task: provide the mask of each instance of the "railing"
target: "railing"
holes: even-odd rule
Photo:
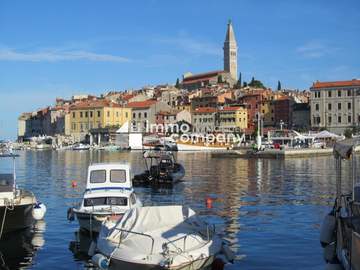
[[[147,237],[151,239],[152,243],[150,254],[151,256],[153,253],[154,245],[155,241],[153,237],[148,234],[136,232],[122,229],[117,228],[113,229],[121,232],[129,233],[142,236]],[[118,247],[120,246],[121,242],[121,237],[120,235]]]

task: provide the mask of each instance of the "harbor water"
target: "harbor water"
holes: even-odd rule
[[[185,166],[186,174],[183,181],[171,189],[135,188],[144,205],[181,204],[188,205],[210,222],[215,223],[217,229],[229,243],[236,256],[235,264],[226,265],[226,269],[245,269],[249,270],[262,269],[325,269],[319,242],[319,230],[323,217],[330,209],[334,200],[336,175],[333,156],[279,160],[273,159],[212,158],[209,153],[177,153],[177,160]],[[22,267],[30,269],[95,269],[84,252],[89,241],[88,237],[77,233],[78,225],[76,221],[71,223],[66,219],[67,209],[80,201],[85,188],[87,167],[90,163],[101,162],[130,162],[133,174],[145,170],[141,152],[71,151],[23,151],[17,161],[17,182],[19,186],[33,191],[40,201],[44,202],[47,207],[46,221],[36,224],[35,229],[6,236],[0,243],[0,269],[16,269]],[[344,188],[349,188],[351,179],[349,166],[344,164]],[[11,170],[11,163],[1,162],[0,171]]]

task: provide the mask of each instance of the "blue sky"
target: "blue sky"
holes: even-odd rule
[[[279,79],[284,87],[303,89],[308,89],[314,80],[338,80],[360,78],[360,1],[306,0],[206,0],[192,0],[94,1],[83,0],[41,1],[27,1],[1,0],[0,5],[0,138],[16,138],[17,116],[24,111],[30,111],[52,104],[57,96],[66,97],[81,93],[99,94],[109,90],[120,90],[140,87],[147,84],[172,83],[185,72],[190,71],[194,73],[222,69],[222,48],[228,19],[232,18],[239,49],[239,68],[245,81],[253,76],[263,81],[267,86],[275,88]]]

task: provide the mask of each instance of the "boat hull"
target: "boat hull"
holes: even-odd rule
[[[89,232],[100,232],[102,223],[105,218],[111,214],[102,214],[102,215],[86,213],[75,211],[75,215],[78,221],[80,228]]]
[[[27,204],[15,205],[13,210],[9,209],[5,210],[5,206],[0,206],[0,228],[2,223],[4,216],[5,218],[4,226],[3,230],[3,234],[25,229],[33,225],[34,224],[34,220],[32,214],[33,206],[32,202],[31,204]],[[6,211],[6,216],[5,214]]]
[[[167,267],[158,265],[148,264],[143,264],[123,261],[115,258],[112,258],[110,262],[109,269],[113,269],[113,270],[117,269],[128,270],[179,270],[188,270],[207,269],[211,266],[214,260],[214,256],[209,257],[196,260],[188,264],[186,264],[179,266]]]

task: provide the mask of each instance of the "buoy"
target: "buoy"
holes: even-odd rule
[[[109,260],[103,255],[98,253],[98,254],[93,255],[91,259],[94,264],[102,270],[107,270],[109,266]]]
[[[326,262],[331,263],[335,261],[337,259],[336,254],[336,242],[333,242],[329,244],[323,249],[323,255]]]
[[[71,183],[72,188],[76,188],[78,186],[77,181],[73,180]]]
[[[43,219],[46,213],[46,207],[43,203],[39,202],[40,203],[36,203],[33,208],[32,213],[33,218],[38,221]]]
[[[335,241],[335,237],[336,221],[335,215],[334,211],[332,211],[327,215],[326,215],[321,226],[320,233],[320,242],[323,248],[324,247]]]
[[[207,197],[206,200],[206,206],[209,210],[210,208],[211,210],[212,206],[213,199],[209,197]]]

